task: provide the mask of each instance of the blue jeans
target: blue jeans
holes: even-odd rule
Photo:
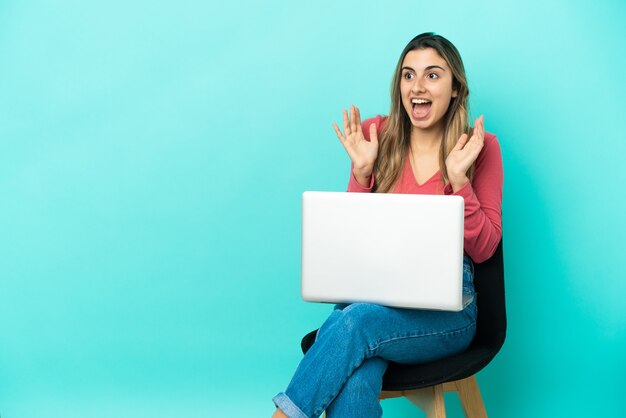
[[[460,312],[402,309],[364,303],[337,306],[319,330],[315,342],[303,358],[285,392],[277,394],[272,400],[289,418],[319,417],[325,410],[328,418],[369,417],[381,417],[382,411],[378,399],[382,386],[382,378],[389,361],[404,364],[415,364],[433,361],[462,352],[468,347],[474,337],[477,310],[476,303],[474,299]],[[464,257],[463,280],[463,291],[465,295],[474,297],[473,266],[469,257]]]

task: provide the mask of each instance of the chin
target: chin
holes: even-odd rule
[[[422,120],[416,121],[412,119],[411,118],[411,122],[412,126],[421,129],[428,129],[434,126],[434,124],[429,120]]]

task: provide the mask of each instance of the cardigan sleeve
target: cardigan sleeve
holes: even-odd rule
[[[503,180],[503,168],[500,147],[496,136],[485,132],[485,140],[483,149],[477,158],[475,174],[472,182],[467,184],[455,193],[452,192],[452,188],[448,183],[444,190],[444,194],[453,194],[463,196],[465,205],[464,220],[464,251],[478,264],[488,259],[494,254],[502,236],[502,217],[501,213]]]
[[[350,177],[347,190],[349,192],[362,192],[367,193],[372,191],[374,184],[374,173],[372,173],[368,187],[362,186],[356,179],[354,175],[353,170],[354,166],[351,163],[350,173]],[[378,115],[376,117],[368,119],[362,122],[361,126],[364,136],[367,141],[370,141],[370,137],[369,130],[371,124],[375,124],[377,128],[377,132],[380,136],[386,117]]]

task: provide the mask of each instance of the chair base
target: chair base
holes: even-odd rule
[[[446,418],[444,398],[444,392],[457,392],[465,414],[466,418],[487,418],[486,412],[482,398],[476,379],[475,375],[468,378],[429,387],[414,390],[398,391],[382,391],[379,400],[400,397],[404,396],[410,401],[425,412],[427,418]]]

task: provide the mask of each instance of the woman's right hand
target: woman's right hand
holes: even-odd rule
[[[357,180],[362,184],[368,183],[373,171],[378,152],[378,140],[376,126],[373,122],[370,126],[370,141],[367,141],[364,136],[362,130],[359,110],[354,105],[350,105],[350,116],[345,109],[343,112],[344,132],[343,134],[335,122],[333,127],[339,139],[346,150],[353,163],[353,171]]]

